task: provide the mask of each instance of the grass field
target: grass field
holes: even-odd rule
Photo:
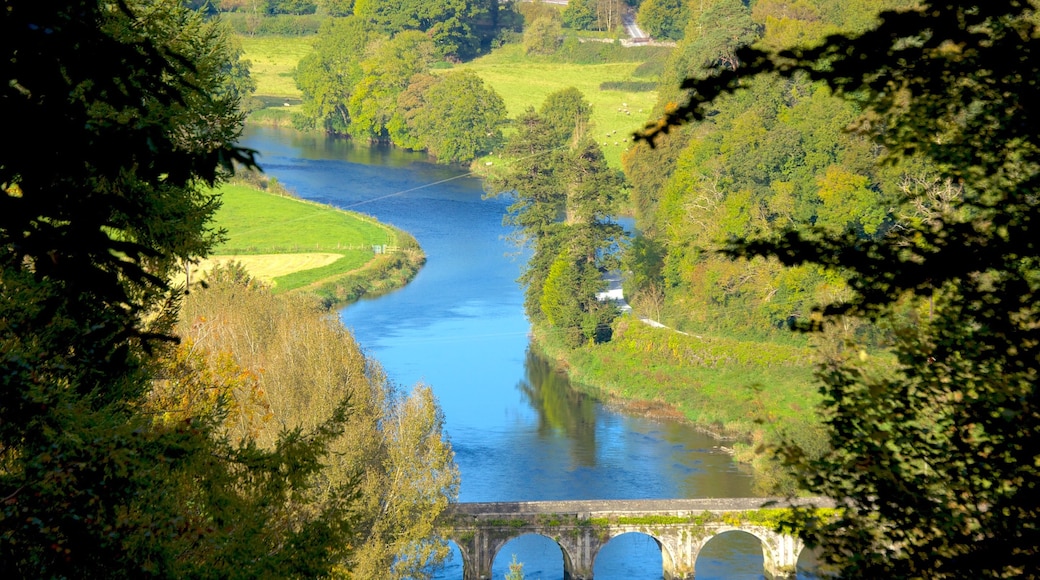
[[[396,235],[391,229],[364,215],[347,212],[314,203],[264,192],[242,185],[226,185],[220,189],[223,204],[216,216],[215,226],[227,230],[228,240],[216,248],[212,257],[199,265],[199,270],[206,270],[219,262],[240,261],[252,275],[273,284],[278,292],[304,287],[363,267],[374,258],[373,245],[396,245]]]
[[[643,127],[657,98],[656,91],[634,92],[599,89],[602,82],[638,80],[631,75],[640,63],[632,62],[586,65],[549,62],[543,59],[525,57],[520,45],[507,45],[475,61],[456,66],[454,70],[465,69],[474,71],[503,98],[510,117],[514,118],[530,106],[538,109],[549,93],[573,86],[581,90],[593,107],[592,132],[611,166],[619,168],[621,153],[631,145],[631,134]],[[257,82],[257,96],[296,98],[301,96],[293,81],[292,72],[299,60],[311,50],[313,36],[262,36],[258,37],[241,37],[245,58],[252,62],[252,74]],[[263,110],[254,115],[254,121],[274,124],[285,123],[286,112]]]
[[[251,74],[257,83],[256,96],[263,97],[301,98],[301,94],[294,81],[293,74],[298,62],[311,51],[314,36],[239,36],[244,53],[243,58],[251,62]]]
[[[600,83],[611,81],[646,80],[631,77],[639,63],[616,63],[587,65],[545,62],[523,56],[520,45],[508,45],[486,56],[456,67],[474,71],[503,98],[510,117],[514,118],[530,106],[538,109],[548,94],[572,86],[580,90],[593,107],[592,122],[592,135],[600,145],[609,163],[615,167],[620,167],[620,154],[631,145],[631,134],[644,126],[657,99],[657,91],[637,92],[600,90]]]

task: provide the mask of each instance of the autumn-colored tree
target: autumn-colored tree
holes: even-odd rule
[[[310,488],[293,500],[297,510],[303,516],[317,515],[344,485],[354,490],[352,551],[337,567],[353,578],[420,578],[448,555],[448,547],[435,528],[435,520],[458,494],[459,476],[451,448],[443,432],[443,418],[431,389],[421,384],[405,395],[386,378],[376,361],[366,357],[341,322],[321,310],[315,300],[306,296],[274,295],[270,290],[218,270],[205,289],[194,290],[186,301],[178,330],[187,344],[234,357],[230,362],[222,356],[210,357],[206,372],[220,373],[222,364],[237,368],[251,380],[247,384],[263,404],[234,405],[271,416],[256,424],[255,440],[261,447],[276,446],[280,429],[312,429],[334,414],[345,399],[351,410],[340,435],[329,442],[330,453]],[[229,411],[225,419],[232,427],[237,416]]]

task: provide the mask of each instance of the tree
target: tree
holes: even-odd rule
[[[256,443],[264,448],[276,444],[279,428],[310,429],[326,420],[345,396],[353,407],[340,435],[329,441],[329,455],[311,487],[294,500],[299,512],[310,515],[335,498],[335,490],[349,484],[356,492],[352,522],[354,548],[339,564],[353,578],[420,578],[449,554],[447,543],[438,533],[434,522],[458,494],[459,476],[452,450],[443,430],[443,416],[430,387],[418,385],[409,393],[403,393],[385,376],[377,362],[367,357],[340,322],[318,308],[316,300],[305,296],[275,295],[269,289],[218,270],[205,289],[194,290],[186,301],[178,330],[185,342],[218,354],[210,359],[212,372],[227,369],[226,357],[246,375],[245,394],[258,389],[272,417],[257,426]]]
[[[575,0],[568,2],[562,14],[562,24],[569,28],[579,30],[592,30],[597,21],[596,17],[595,0]]]
[[[506,118],[506,108],[501,98],[492,88],[486,88],[482,79],[472,72],[463,71],[446,75],[438,82],[429,88],[425,95],[425,103],[417,112],[414,119],[415,132],[419,135],[419,141],[429,153],[443,163],[469,162],[478,155],[490,151],[501,142],[501,126]]]
[[[407,88],[409,80],[415,75],[427,71],[433,59],[433,44],[426,35],[417,31],[405,31],[390,39],[377,39],[367,49],[370,54],[361,63],[362,75],[349,99],[348,108],[351,123],[348,129],[349,134],[356,138],[374,140],[385,140],[389,134],[387,127],[396,110],[398,97]]]
[[[533,251],[520,280],[525,286],[525,308],[531,319],[544,320],[564,333],[567,343],[575,347],[590,340],[609,339],[609,322],[616,313],[612,306],[598,301],[595,295],[606,286],[601,273],[617,266],[617,244],[622,233],[621,228],[609,219],[620,193],[622,179],[616,171],[610,169],[597,145],[583,135],[581,115],[590,109],[579,93],[572,88],[548,96],[542,108],[544,115],[528,110],[519,120],[519,130],[506,145],[504,156],[513,158],[507,171],[488,180],[492,195],[511,194],[514,200],[503,222],[517,227],[517,243],[530,245]]]
[[[742,240],[729,248],[733,256],[772,256],[787,264],[815,264],[843,272],[854,294],[847,302],[823,306],[810,329],[835,316],[853,314],[885,322],[893,328],[892,358],[872,356],[850,344],[845,356],[826,361],[818,371],[824,400],[822,411],[832,449],[817,459],[791,445],[780,450],[807,491],[832,496],[842,510],[823,522],[802,511],[798,520],[808,545],[820,547],[845,577],[1035,577],[1040,554],[1040,471],[1036,459],[1040,429],[1037,383],[1040,367],[1038,217],[1038,121],[1035,107],[1040,73],[1035,18],[1031,3],[1010,0],[971,5],[922,1],[918,10],[882,13],[881,22],[857,36],[830,36],[822,47],[774,52],[745,49],[736,54],[743,67],[688,84],[695,98],[669,115],[666,125],[703,117],[719,94],[738,90],[750,76],[775,73],[789,78],[803,74],[823,82],[864,110],[859,128],[886,148],[892,159],[922,158],[963,191],[948,213],[914,223],[894,235],[865,239],[856,232],[789,231],[776,240]]]
[[[512,559],[509,565],[509,571],[506,577],[506,580],[524,580],[523,564],[517,561],[517,557],[513,553]]]
[[[219,203],[206,189],[229,173],[235,161],[254,167],[253,153],[235,146],[242,125],[237,92],[228,87],[231,59],[220,28],[173,1],[69,2],[8,2],[2,14],[4,76],[0,96],[8,113],[26,127],[0,159],[0,434],[0,571],[6,577],[238,577],[327,575],[351,549],[351,487],[339,486],[315,514],[301,516],[292,500],[311,486],[330,440],[340,434],[348,409],[342,404],[311,431],[285,430],[266,451],[251,443],[234,444],[220,434],[222,404],[179,422],[163,422],[146,412],[156,356],[168,340],[177,294],[166,281],[183,260],[205,254],[221,236],[206,224]]]
[[[529,109],[516,120],[517,132],[505,145],[503,156],[512,159],[507,172],[489,178],[485,183],[490,195],[512,194],[512,202],[503,223],[516,227],[514,241],[517,245],[530,244],[534,250],[519,280],[525,285],[525,309],[529,316],[538,316],[542,289],[547,272],[559,250],[557,233],[565,211],[566,193],[559,185],[557,171],[562,162],[561,152],[566,147],[557,141],[555,131],[533,109]]]
[[[435,44],[440,56],[452,58],[471,58],[479,52],[483,39],[478,35],[477,24],[483,19],[497,18],[497,0],[356,0],[353,13],[371,22],[379,30],[389,35],[395,35],[403,31],[417,31],[428,33]]]
[[[752,21],[750,11],[741,0],[713,0],[709,7],[703,10],[691,25],[696,27],[697,35],[686,34],[692,41],[689,49],[694,54],[690,64],[707,68],[717,67],[735,69],[741,64],[736,55],[737,50],[750,44],[760,36],[759,26]]]
[[[562,27],[557,19],[541,17],[536,19],[529,25],[525,27],[523,38],[524,50],[526,54],[545,55],[553,55],[562,44]]]
[[[583,136],[586,132],[587,126],[591,117],[592,108],[581,91],[574,87],[570,87],[548,94],[539,110],[539,114],[553,129],[556,134],[555,138],[558,142],[566,143],[575,135]]]
[[[646,0],[640,4],[637,19],[640,26],[653,37],[674,40],[682,39],[684,30],[690,18],[686,0]]]
[[[364,73],[361,64],[367,46],[373,36],[363,20],[354,16],[342,19],[328,19],[323,23],[315,41],[313,51],[301,59],[294,73],[295,81],[303,96],[303,116],[328,132],[346,134],[351,122],[349,107],[350,100]]]
[[[330,16],[349,16],[353,14],[354,4],[354,0],[317,0],[316,4],[319,11]]]

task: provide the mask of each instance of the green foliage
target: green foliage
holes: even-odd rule
[[[550,126],[555,133],[554,139],[560,143],[566,143],[575,135],[585,135],[592,111],[591,106],[580,91],[574,87],[564,89],[550,93],[543,102],[539,110],[539,114]]]
[[[525,28],[523,39],[524,52],[529,55],[550,55],[556,52],[562,42],[562,30],[560,24],[557,20],[548,18],[538,18]]]
[[[568,3],[562,14],[563,23],[570,28],[581,30],[590,30],[611,31],[621,26],[621,12],[626,8],[621,0],[573,0]]]
[[[324,17],[318,14],[284,14],[257,16],[258,15],[242,12],[221,14],[221,18],[229,24],[236,33],[249,36],[304,36],[316,34],[322,25]]]
[[[596,144],[583,137],[585,130],[583,116],[588,115],[588,105],[577,90],[567,89],[548,97],[539,114],[530,109],[520,118],[517,132],[507,143],[504,154],[512,160],[508,170],[489,178],[488,188],[492,195],[510,194],[514,201],[503,221],[518,227],[517,242],[530,244],[534,251],[520,279],[525,285],[525,309],[532,318],[548,317],[550,324],[566,334],[571,347],[590,340],[601,341],[609,338],[609,323],[615,315],[614,307],[596,300],[596,295],[605,285],[601,272],[617,266],[616,246],[623,231],[609,219],[620,194],[621,177],[607,166],[604,156]]]
[[[303,96],[303,114],[316,122],[327,131],[345,134],[351,123],[349,104],[358,84],[364,75],[361,60],[369,41],[371,34],[363,21],[353,16],[343,19],[329,19],[323,26],[314,44],[314,50],[300,61],[295,71],[295,80]]]
[[[316,2],[319,12],[331,16],[337,17],[348,16],[352,14],[354,8],[355,0],[317,0]]]
[[[171,1],[109,3],[75,2],[9,2],[0,16],[5,30],[3,100],[9,112],[34,130],[18,135],[18,146],[6,149],[0,163],[0,395],[0,568],[4,577],[202,577],[324,576],[350,551],[354,486],[346,481],[327,490],[326,501],[303,514],[299,508],[318,475],[330,441],[342,435],[349,407],[338,403],[310,429],[278,429],[265,449],[251,441],[233,442],[224,435],[225,397],[215,397],[184,420],[165,422],[149,397],[177,300],[166,281],[181,261],[207,253],[221,236],[206,226],[219,203],[207,190],[238,161],[252,167],[252,153],[235,147],[241,123],[237,90],[227,88],[233,60],[221,27]]]
[[[673,40],[680,40],[683,36],[684,28],[690,17],[687,3],[683,0],[645,0],[639,6],[637,21],[644,31],[654,38]]]
[[[746,91],[716,102],[710,123],[692,126],[662,142],[659,150],[641,146],[626,160],[630,179],[634,183],[633,200],[646,236],[665,251],[659,265],[633,265],[634,271],[658,273],[629,283],[635,298],[654,289],[666,292],[666,301],[677,307],[675,325],[700,332],[737,332],[765,337],[787,326],[791,320],[807,320],[814,304],[844,295],[843,282],[817,268],[785,269],[776,261],[732,262],[715,251],[730,236],[773,235],[795,224],[853,233],[865,238],[883,236],[896,225],[895,207],[903,184],[914,167],[875,166],[878,152],[866,137],[842,132],[855,119],[856,107],[833,96],[828,89],[797,78],[783,82],[767,79],[749,80]],[[664,164],[664,175],[653,173],[658,164]]]
[[[654,515],[650,516],[622,516],[617,518],[617,523],[621,525],[643,525],[647,526],[660,525],[664,525],[685,524],[690,522],[691,518],[687,516],[675,516]]]
[[[492,0],[355,0],[354,13],[372,24],[375,28],[388,35],[395,36],[405,31],[418,31],[426,34],[435,44],[438,56],[461,59],[473,58],[494,33],[494,26],[481,25],[483,20],[489,20],[494,24],[497,19],[498,3]]]
[[[377,39],[365,49],[371,54],[360,63],[362,74],[347,102],[350,122],[347,130],[352,137],[371,140],[382,140],[388,137],[388,124],[396,109],[398,97],[407,88],[409,80],[416,74],[427,71],[433,58],[433,45],[425,34],[417,31],[404,31],[390,39]]]
[[[505,106],[500,96],[491,89],[485,88],[484,83],[478,76],[468,70],[446,74],[423,93],[423,103],[414,116],[414,130],[418,136],[418,143],[440,162],[447,163],[467,162],[496,148],[502,142],[501,125],[505,122],[506,114]]]
[[[1037,250],[1037,138],[1035,112],[1038,43],[1031,4],[1009,1],[970,6],[925,2],[920,9],[889,13],[859,36],[833,36],[819,47],[782,53],[748,50],[737,53],[743,68],[692,84],[697,98],[674,112],[673,119],[703,118],[711,101],[742,86],[747,77],[776,72],[789,79],[803,73],[826,84],[865,111],[861,129],[895,158],[916,155],[963,190],[928,221],[902,223],[900,230],[868,238],[847,230],[791,228],[772,238],[734,242],[731,254],[775,256],[787,264],[813,264],[844,273],[851,293],[842,301],[828,300],[821,314],[828,317],[853,315],[885,320],[892,326],[896,365],[874,365],[868,352],[855,348],[828,359],[819,369],[824,418],[832,449],[821,457],[809,457],[798,445],[781,448],[781,455],[796,468],[805,490],[834,497],[842,512],[830,522],[803,513],[803,535],[848,577],[1031,577],[1040,558],[1036,452],[1040,421],[1036,398],[1040,338],[1037,325],[1040,260]],[[933,202],[910,191],[899,201],[910,207]],[[840,180],[855,200],[863,195],[855,181]]]
[[[572,2],[568,2],[566,7],[562,13],[562,24],[567,27],[578,30],[593,30],[597,23],[595,7],[595,2],[588,0],[576,0]]]
[[[333,133],[348,134],[354,138],[375,141],[389,140],[401,147],[427,150],[443,163],[466,162],[495,148],[501,139],[500,127],[505,117],[505,108],[499,96],[484,87],[481,79],[466,72],[436,77],[428,74],[436,52],[434,44],[427,35],[416,30],[405,30],[390,38],[374,34],[360,16],[334,20],[324,28],[315,43],[315,51],[300,62],[295,76],[304,97],[301,125],[314,123]]]

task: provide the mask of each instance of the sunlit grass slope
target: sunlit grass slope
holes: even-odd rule
[[[204,271],[217,262],[239,261],[255,276],[273,284],[276,291],[286,291],[318,283],[323,280],[360,269],[375,257],[373,245],[396,245],[396,232],[370,217],[314,203],[261,191],[242,185],[225,185],[221,189],[223,204],[216,216],[216,227],[227,230],[228,240],[215,249],[214,255],[199,267]]]
[[[510,117],[515,118],[528,107],[539,108],[547,95],[553,92],[571,87],[578,88],[593,107],[591,135],[599,143],[611,166],[620,167],[620,154],[631,145],[631,134],[643,127],[657,98],[656,91],[636,92],[600,89],[601,83],[615,81],[647,81],[632,76],[639,63],[634,62],[597,64],[573,64],[548,62],[523,55],[523,48],[518,45],[507,45],[488,55],[457,67],[474,71],[503,98]]]
[[[264,97],[300,98],[301,94],[293,78],[293,73],[299,61],[311,51],[314,36],[240,36],[243,50],[243,58],[252,62],[250,71],[257,84],[256,96]]]

